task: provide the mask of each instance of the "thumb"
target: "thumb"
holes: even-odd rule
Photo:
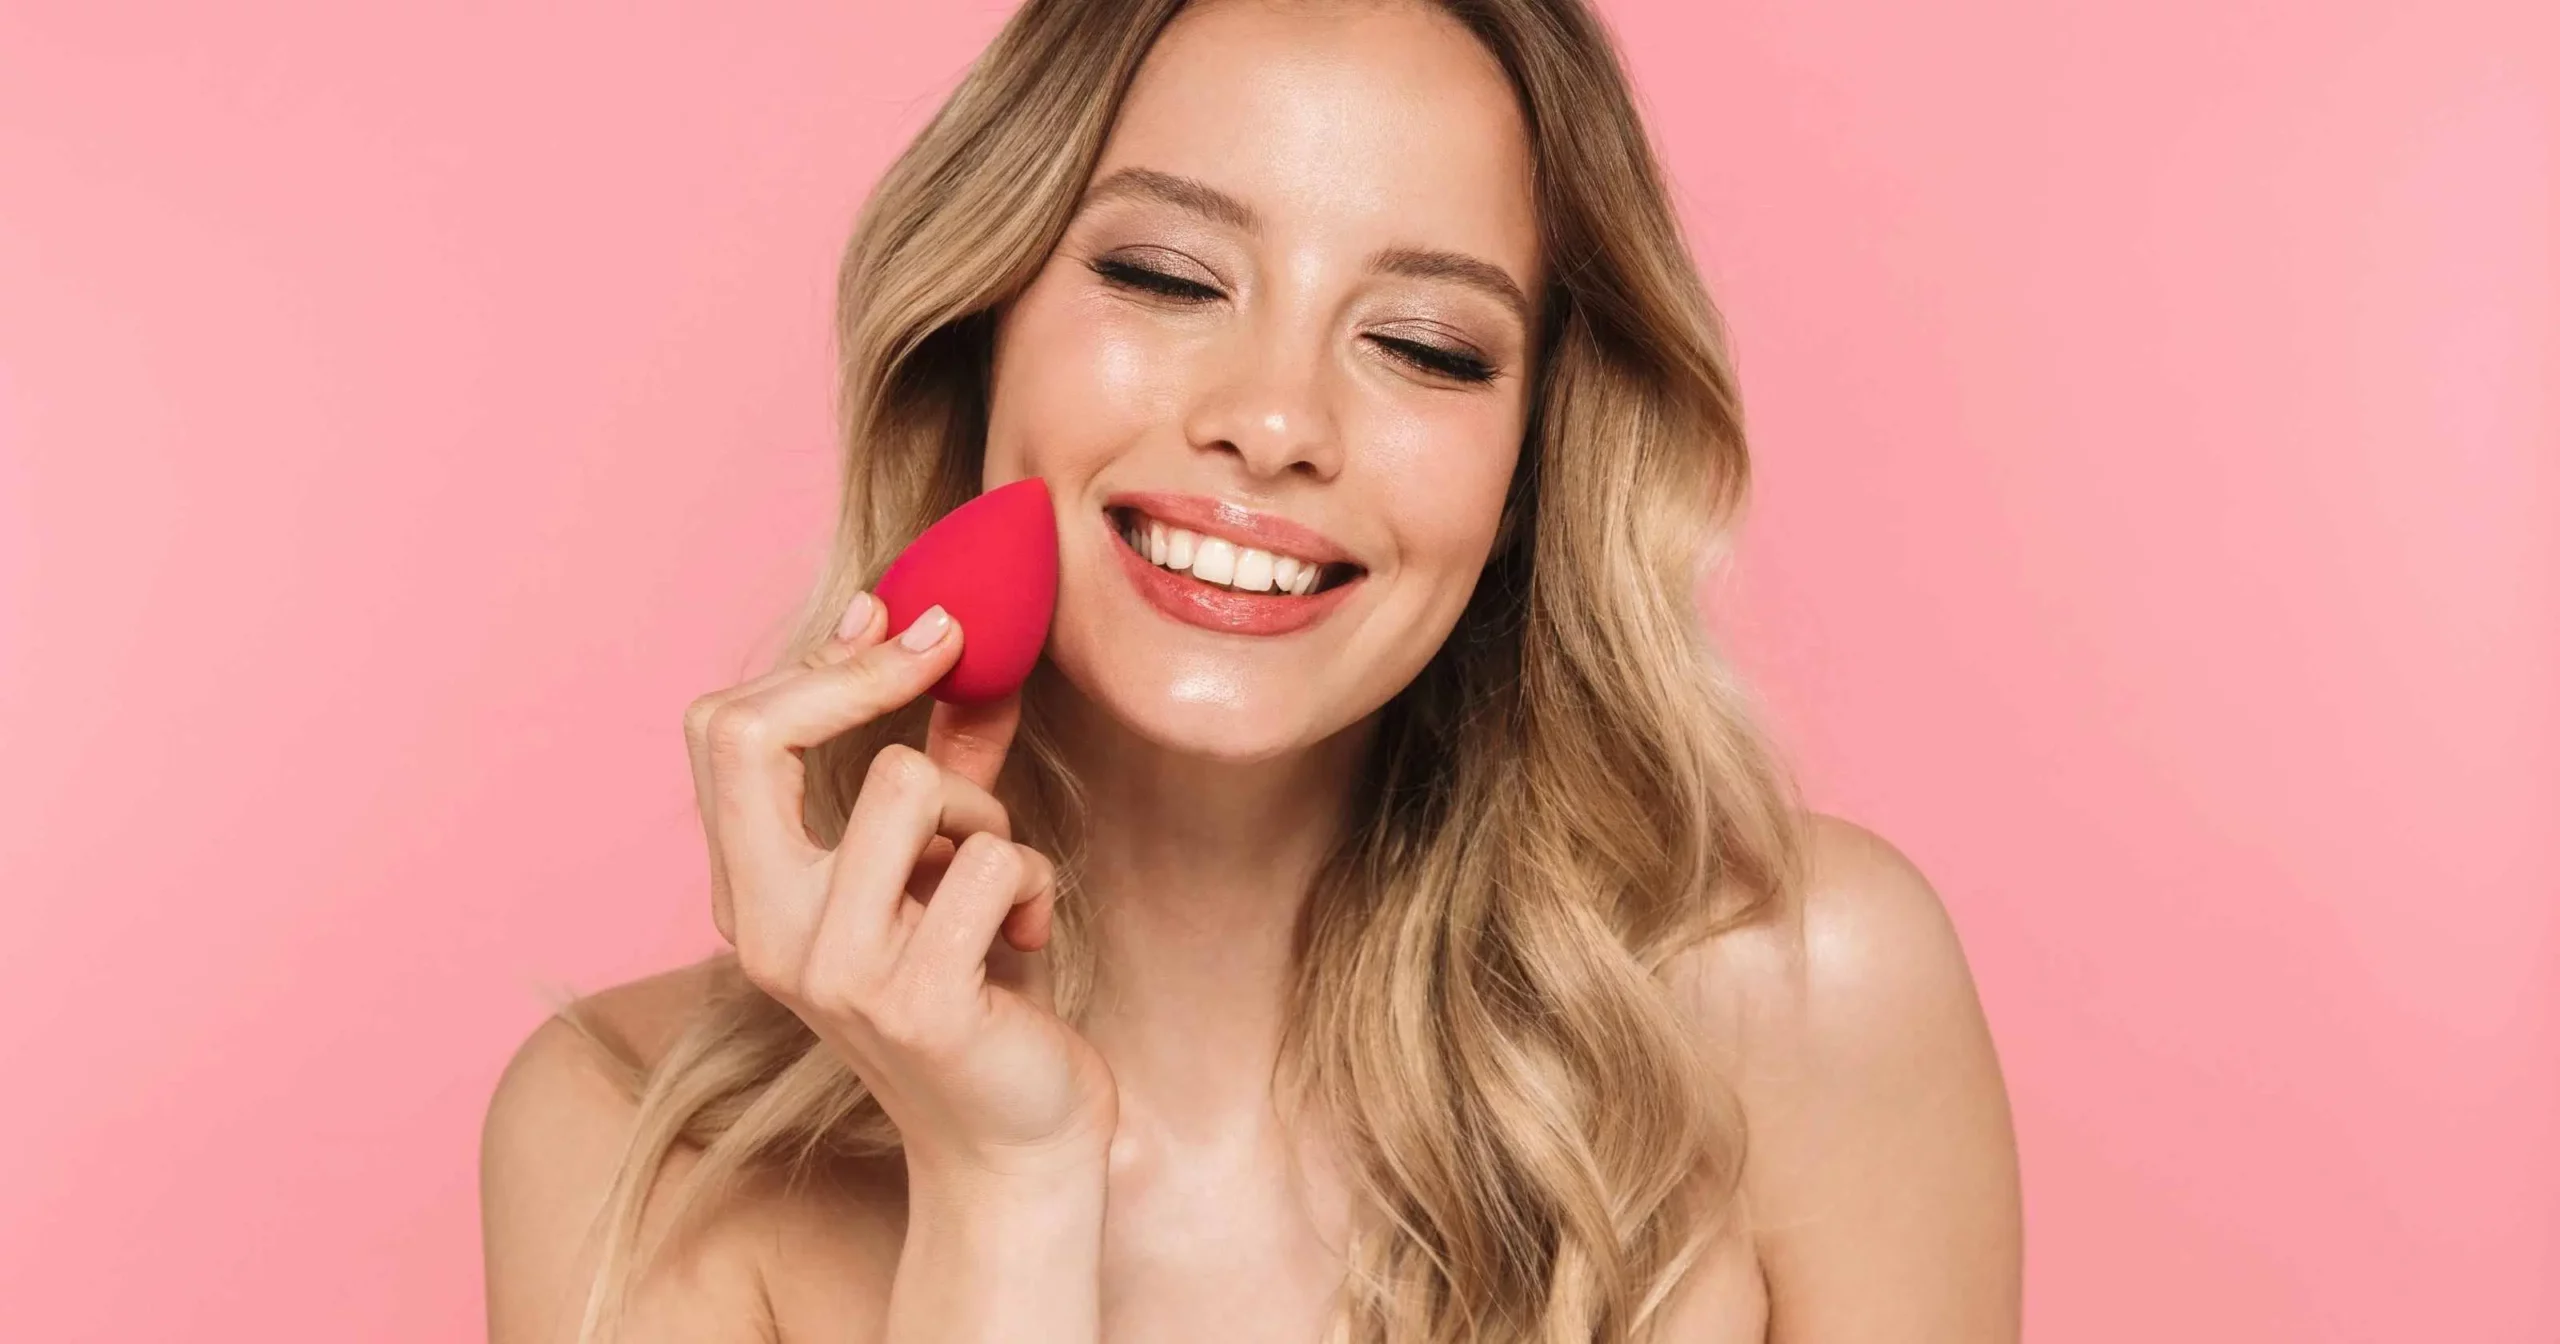
[[[958,705],[937,701],[930,713],[925,751],[929,758],[991,793],[1014,735],[1020,716],[1020,693],[1018,689],[1000,699],[977,705]]]

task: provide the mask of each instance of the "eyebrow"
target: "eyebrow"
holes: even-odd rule
[[[1090,186],[1077,208],[1079,213],[1104,201],[1123,198],[1150,199],[1169,204],[1248,233],[1260,233],[1261,223],[1258,214],[1244,202],[1200,180],[1132,165],[1116,171]]]
[[[1391,247],[1374,254],[1370,261],[1372,270],[1419,279],[1451,281],[1486,292],[1510,309],[1525,327],[1533,325],[1529,300],[1509,274],[1496,265],[1462,253],[1433,249]]]
[[[1164,203],[1252,235],[1261,232],[1261,217],[1248,203],[1197,179],[1132,165],[1118,170],[1091,185],[1078,204],[1077,213],[1113,199],[1145,199]],[[1484,292],[1505,305],[1525,325],[1533,325],[1531,302],[1511,276],[1497,265],[1463,253],[1429,248],[1387,247],[1369,257],[1369,270],[1411,278],[1454,282]]]

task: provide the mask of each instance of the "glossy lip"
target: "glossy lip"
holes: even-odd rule
[[[1133,550],[1107,513],[1097,516],[1119,564],[1141,596],[1169,618],[1219,632],[1269,637],[1303,630],[1336,610],[1365,579],[1365,573],[1309,596],[1240,593],[1164,569]]]
[[[1344,564],[1367,568],[1351,553],[1320,532],[1290,520],[1205,496],[1159,492],[1125,491],[1110,495],[1104,502],[1104,510],[1133,509],[1157,521],[1245,546],[1325,564]]]

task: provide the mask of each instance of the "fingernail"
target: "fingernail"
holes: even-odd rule
[[[836,628],[836,637],[840,639],[852,638],[868,626],[874,600],[867,592],[857,592],[849,603]]]
[[[950,624],[950,618],[942,606],[936,604],[920,615],[900,637],[899,643],[910,652],[923,652],[932,648],[942,639]]]

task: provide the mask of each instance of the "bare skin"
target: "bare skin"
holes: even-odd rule
[[[1934,1344],[2018,1338],[2020,1234],[2016,1156],[1997,1065],[1953,931],[1926,880],[1891,846],[1853,823],[1821,818],[1818,872],[1800,932],[1774,927],[1737,932],[1684,959],[1677,977],[1698,1017],[1701,1045],[1739,1085],[1754,1139],[1743,1180],[1749,1225],[1717,1246],[1679,1290],[1662,1338],[1687,1344]],[[1111,1340],[1309,1340],[1330,1285],[1309,1206],[1327,1207],[1344,1198],[1338,1180],[1293,1195],[1269,1132],[1241,1115],[1229,1139],[1164,1153],[1153,1170],[1115,1152],[1102,1258],[1106,1297],[1138,1304]],[[905,1233],[900,1172],[850,1172],[835,1190],[760,1189],[731,1206],[643,1291],[641,1340],[885,1341],[887,1299]],[[631,1107],[571,1034],[552,1023],[536,1033],[514,1063],[491,1128],[490,1270],[495,1341],[551,1340],[553,1296],[584,1280],[577,1242],[630,1121]],[[604,992],[607,1011],[645,1051],[664,1046],[699,993],[700,972],[688,968]]]
[[[1064,732],[1090,793],[1106,994],[1079,1033],[1044,1015],[1048,861],[1011,841],[987,788],[1018,708],[936,712],[930,750],[876,762],[843,852],[800,854],[783,834],[792,747],[909,701],[957,656],[965,631],[909,652],[873,611],[815,663],[704,698],[687,718],[715,867],[714,919],[754,978],[850,1060],[910,1138],[908,1157],[730,1200],[638,1292],[627,1340],[1313,1341],[1338,1281],[1349,1197],[1318,1125],[1284,1125],[1265,1086],[1279,1034],[1288,929],[1376,714],[1448,634],[1486,557],[1526,416],[1532,316],[1453,278],[1383,274],[1369,262],[1390,245],[1467,254],[1536,296],[1543,276],[1524,132],[1499,67],[1453,22],[1420,6],[1277,8],[1226,0],[1188,10],[1148,57],[1093,179],[1129,183],[1125,168],[1208,184],[1254,220],[1138,190],[1089,201],[1045,269],[1001,317],[986,484],[1041,475],[1061,502],[1061,599],[1049,655],[1082,696]],[[1751,1128],[1742,1223],[1681,1284],[1662,1338],[1699,1344],[1908,1344],[2015,1339],[2021,1258],[2016,1157],[1999,1070],[1957,939],[1926,879],[1889,844],[1848,822],[1819,819],[1816,879],[1799,921],[1730,933],[1672,968],[1700,1050],[1738,1087]],[[567,1029],[551,1023],[527,1041],[492,1102],[482,1159],[492,1339],[505,1344],[569,1339],[590,1266],[584,1234],[631,1126],[632,1108]],[[1323,530],[1366,569],[1354,600],[1303,636],[1246,638],[1173,623],[1136,599],[1097,520],[1107,493],[1161,489],[1231,499]],[[597,1006],[646,1055],[662,1050],[703,989],[699,969],[607,990]],[[1458,350],[1492,375],[1455,379],[1431,352]],[[1130,287],[1129,267],[1184,281],[1173,294]]]

